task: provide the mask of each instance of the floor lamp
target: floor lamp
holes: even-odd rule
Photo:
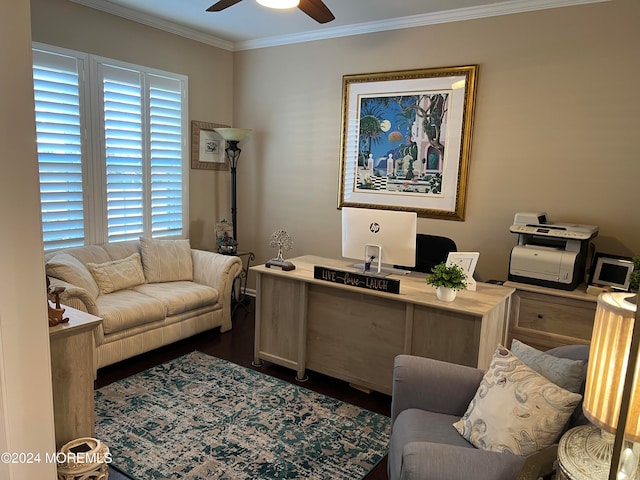
[[[592,337],[583,405],[584,414],[595,426],[577,427],[569,431],[561,441],[560,448],[572,465],[571,472],[567,472],[566,478],[623,480],[640,479],[639,465],[640,447],[640,404],[638,346],[640,339],[640,329],[637,321],[637,297],[632,297],[627,293],[603,293],[598,298]]]
[[[251,131],[250,129],[234,128],[216,128],[215,131],[226,141],[227,145],[225,150],[228,164],[229,164],[231,176],[231,211],[233,231],[233,239],[237,242],[237,215],[236,180],[237,164],[241,151],[237,144],[244,139]]]

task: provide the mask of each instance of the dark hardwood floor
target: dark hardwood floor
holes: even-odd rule
[[[193,337],[99,370],[95,386],[98,388],[196,350],[209,354],[290,382],[298,384],[315,391],[384,415],[390,415],[391,397],[375,392],[367,394],[353,388],[346,383],[314,372],[308,372],[309,380],[303,383],[297,382],[293,371],[266,362],[262,368],[253,367],[254,323],[253,304],[249,303],[245,308],[237,308],[233,321],[233,330],[222,335],[217,328]],[[386,480],[387,460],[386,456],[364,479],[368,480]],[[111,468],[109,474],[110,480],[128,480],[126,476]],[[104,439],[108,443],[108,439]]]

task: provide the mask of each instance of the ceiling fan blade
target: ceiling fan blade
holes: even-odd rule
[[[208,8],[207,8],[206,12],[217,12],[221,11],[238,3],[243,0],[221,0],[216,3]]]
[[[332,13],[322,0],[300,0],[298,8],[318,22],[321,23],[327,23],[335,19],[334,15]]]

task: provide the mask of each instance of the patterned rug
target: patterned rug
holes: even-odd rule
[[[112,467],[137,480],[159,479],[220,480],[271,479],[354,480],[363,478],[387,453],[390,423],[389,418],[325,396],[289,383],[199,352],[194,352],[102,388],[95,392],[96,414],[96,436],[109,446],[113,459]]]

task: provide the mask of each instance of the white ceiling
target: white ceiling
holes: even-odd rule
[[[291,10],[273,10],[261,6],[253,0],[245,0],[221,12],[205,12],[216,0],[71,0],[78,3],[222,48],[234,51],[335,37],[463,20],[604,1],[609,0],[323,0],[336,17],[334,21],[321,25],[296,8]]]

